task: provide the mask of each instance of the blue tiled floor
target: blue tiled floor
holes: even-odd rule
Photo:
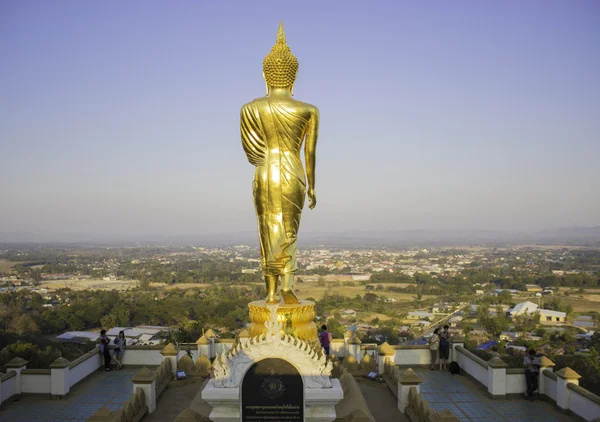
[[[421,393],[431,408],[437,411],[447,409],[451,411],[462,421],[476,422],[489,421],[532,421],[558,422],[566,420],[564,415],[559,416],[547,403],[526,401],[517,399],[509,401],[492,400],[480,393],[476,392],[474,388],[467,387],[465,378],[451,376],[449,373],[418,368],[414,370],[424,380],[420,387]]]
[[[0,411],[0,422],[7,422],[70,421],[85,421],[95,412],[104,405],[113,410],[120,408],[126,400],[128,400],[132,392],[132,386],[131,379],[134,374],[133,371],[122,370],[109,372],[97,372],[72,389],[67,399],[59,401],[30,396],[26,396],[20,401],[4,404],[4,410]]]

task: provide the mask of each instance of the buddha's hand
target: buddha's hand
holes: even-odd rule
[[[316,197],[314,190],[315,189],[309,189],[308,192],[309,203],[309,207],[310,209],[314,209],[316,205],[317,202]]]

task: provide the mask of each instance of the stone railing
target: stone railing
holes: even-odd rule
[[[370,412],[365,399],[355,379],[349,372],[342,368],[339,378],[343,391],[343,399],[335,405],[336,415],[335,422],[374,422],[375,420]]]
[[[82,380],[94,372],[103,365],[102,355],[99,352],[99,347],[97,347],[69,363],[68,368],[69,389]]]
[[[141,420],[148,411],[144,390],[138,387],[131,395],[129,400],[125,402],[122,408],[113,411],[104,406],[103,406],[89,418],[86,420],[89,422],[137,422]]]
[[[384,369],[382,377],[388,386],[391,391],[396,397],[398,400],[398,385],[400,378],[400,371],[393,361],[387,359],[384,364]]]
[[[30,393],[41,394],[49,394],[57,398],[65,397],[74,385],[97,370],[102,364],[98,348],[95,348],[71,362],[59,356],[47,369],[27,369],[28,362],[20,358],[15,358],[6,364],[8,371],[2,378],[0,385],[0,403],[12,397]]]
[[[466,349],[462,346],[455,347],[456,355],[456,359],[462,371],[466,372],[473,378],[479,382],[485,387],[488,388],[488,365],[485,361]]]
[[[447,409],[437,412],[429,408],[428,402],[421,396],[416,387],[411,387],[408,394],[408,403],[405,409],[405,413],[412,422],[429,422],[446,421],[450,422],[459,421],[459,419],[454,413]]]
[[[26,393],[43,394],[49,394],[51,390],[51,369],[25,369],[21,371],[21,391],[24,395]]]
[[[567,383],[567,387],[570,396],[569,405],[569,410],[573,413],[581,417],[585,420],[592,420],[600,417],[600,397],[574,383]]]
[[[197,376],[205,378],[205,377],[209,376],[211,369],[211,363],[207,356],[201,354],[194,363],[191,357],[186,353],[179,359],[178,364],[178,369],[183,370],[186,374],[186,376]]]
[[[583,388],[578,385],[580,376],[570,368],[566,367],[557,372],[553,371],[554,363],[546,357],[541,357],[537,393],[553,402],[563,411],[574,414],[585,420],[591,420],[600,417],[600,397]],[[513,395],[522,395],[526,390],[525,372],[523,368],[510,368],[499,358],[495,357],[486,362],[461,346],[457,346],[455,356],[462,372],[478,381],[486,388],[489,395],[501,398]]]
[[[0,375],[0,404],[13,396],[17,394],[17,377],[18,375],[16,371],[9,370],[7,373]]]
[[[166,387],[173,377],[173,372],[171,363],[171,359],[165,359],[157,369],[155,373],[155,395],[157,399]]]

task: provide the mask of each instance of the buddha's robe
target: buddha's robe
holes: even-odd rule
[[[265,97],[253,101],[243,106],[241,112],[241,133],[242,143],[248,159],[256,168],[253,184],[253,194],[258,223],[258,228],[262,260],[263,274],[273,276],[295,273],[298,269],[296,258],[297,235],[306,194],[306,179],[300,156],[300,151],[310,117],[295,107],[295,100],[278,100]]]

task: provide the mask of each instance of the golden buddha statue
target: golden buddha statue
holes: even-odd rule
[[[263,272],[267,292],[266,303],[279,303],[278,289],[281,282],[280,292],[285,304],[299,304],[298,300],[293,291],[294,275],[298,269],[296,258],[297,237],[302,211],[307,193],[310,202],[308,207],[312,210],[316,206],[315,185],[315,166],[319,119],[319,112],[315,106],[293,99],[293,90],[298,68],[298,61],[286,43],[283,26],[280,22],[275,45],[263,61],[263,74],[267,89],[266,96],[256,99],[242,107],[240,128],[243,147],[250,163],[256,167],[253,185],[253,194],[257,218]],[[306,167],[305,175],[300,155],[303,142]]]

